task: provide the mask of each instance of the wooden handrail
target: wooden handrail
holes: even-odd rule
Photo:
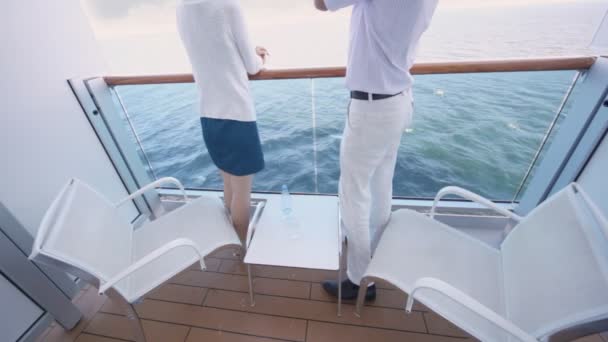
[[[575,70],[585,70],[590,68],[598,57],[588,56],[580,57],[567,57],[543,58],[493,60],[475,61],[416,63],[410,72],[415,75],[473,73],[509,72],[542,71]],[[326,67],[322,68],[307,68],[287,69],[265,70],[257,75],[249,77],[252,80],[304,79],[317,78],[344,77],[346,71],[344,67]],[[194,82],[192,74],[170,74],[168,75],[126,76],[110,76],[104,77],[106,83],[110,86],[156,84],[179,83],[190,83]]]

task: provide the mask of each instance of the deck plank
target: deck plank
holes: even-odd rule
[[[99,310],[100,313],[107,313],[117,315],[125,315],[123,308],[117,303],[115,303],[112,299],[108,299]]]
[[[151,300],[147,300],[137,306],[137,311],[142,318],[146,319],[224,331],[286,340],[295,341],[305,341],[306,325],[305,320],[243,312],[191,305]]]
[[[361,342],[377,341],[390,342],[401,342],[405,341],[412,342],[468,342],[468,340],[460,338],[447,337],[400,331],[353,326],[322,322],[311,321],[308,326],[307,337],[307,342],[333,342],[338,341]]]
[[[134,339],[134,332],[129,322],[126,317],[101,313],[97,315],[86,328],[84,332],[107,337],[133,341]],[[184,341],[190,328],[186,326],[154,321],[142,320],[142,325],[148,342]]]
[[[140,304],[136,305],[137,310],[142,318],[209,329],[266,337],[296,341],[300,341],[304,339],[306,322],[304,320],[255,314],[212,308],[197,307],[190,305],[152,300],[147,300]],[[102,308],[100,312],[120,315],[124,315],[119,305],[108,300]],[[277,330],[280,325],[294,329],[291,333],[282,328]],[[242,304],[249,306],[248,301]]]
[[[222,259],[211,257],[206,257],[205,260],[206,270],[209,271],[217,272],[219,270],[222,260]],[[199,262],[197,262],[193,264],[187,269],[191,270],[202,271],[201,267]]]
[[[76,339],[76,342],[124,342],[124,340],[120,340],[107,337],[100,336],[83,333]]]
[[[174,284],[165,284],[146,296],[146,298],[162,300],[181,303],[190,304],[201,305],[204,298],[208,290],[209,289],[198,287],[186,286]]]
[[[214,253],[210,255],[210,257],[220,259],[237,260],[240,258],[234,253],[236,253],[236,249],[227,248],[222,250],[221,250]]]
[[[256,336],[239,334],[233,333],[217,330],[203,329],[199,328],[192,328],[192,329],[186,341],[187,342],[199,342],[203,341],[226,342],[276,342],[287,341],[285,340],[272,339]]]
[[[245,312],[252,312],[304,319],[366,326],[416,332],[427,332],[421,312],[415,312],[407,316],[403,310],[398,310],[374,307],[369,307],[363,312],[361,318],[354,316],[354,305],[343,305],[343,312],[342,317],[337,317],[337,306],[333,303],[271,296],[256,294],[255,299],[255,307],[249,306],[248,294],[218,290],[210,290],[205,301],[204,306],[227,309]]]
[[[249,291],[247,276],[241,275],[210,272],[187,271],[178,275],[171,280],[171,283],[182,285],[202,287],[213,289],[224,289],[234,291],[245,292]],[[254,288],[256,293],[297,298],[308,298],[310,291],[310,283],[298,281],[263,278],[254,278]]]
[[[572,342],[602,342],[604,341],[601,335],[592,335],[590,336],[584,337],[576,340]]]
[[[317,283],[320,283],[326,280],[330,280],[337,279],[337,271],[316,270],[310,269],[294,268],[274,266],[268,266],[252,265],[253,275],[257,278],[265,278],[302,281]],[[223,260],[218,272],[223,273],[230,274],[247,275],[245,264],[237,260],[227,260]],[[392,290],[398,290],[396,287],[384,281],[379,281],[376,285],[380,288]]]
[[[329,279],[337,279],[337,271],[329,271],[295,268],[272,266],[268,266],[252,265],[252,268],[254,276],[267,278],[311,282],[320,282]],[[219,270],[222,273],[232,274],[247,275],[246,265],[239,261],[235,260],[223,260]]]
[[[449,336],[458,337],[462,337],[467,338],[471,336],[456,326],[439,315],[433,312],[425,312],[424,316],[427,326],[429,333],[433,334]]]
[[[73,301],[76,306],[83,314],[83,316],[76,326],[72,330],[67,331],[57,323],[55,323],[50,327],[48,332],[43,336],[41,336],[41,341],[52,341],[71,342],[76,340],[81,333],[98,312],[107,300],[107,297],[99,295],[97,289],[91,286],[87,286],[84,290],[82,290]]]

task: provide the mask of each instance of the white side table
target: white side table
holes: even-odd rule
[[[244,261],[248,269],[251,305],[254,306],[254,299],[250,265],[262,265],[338,271],[338,284],[342,281],[341,259],[342,255],[342,238],[339,222],[338,197],[334,196],[304,195],[291,195],[293,220],[285,220],[281,210],[281,195],[260,195],[256,194],[256,198],[261,198],[267,201],[259,203],[249,228],[247,243],[248,247]],[[338,297],[338,316],[341,316],[341,292]]]

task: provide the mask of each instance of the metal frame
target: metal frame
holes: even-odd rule
[[[116,114],[109,89],[101,77],[91,79],[72,79],[68,81],[75,95],[113,165],[127,192],[132,193],[138,190],[143,185],[152,181],[144,169],[134,148],[128,139],[125,129],[120,121],[120,116]],[[157,194],[151,193],[132,201],[139,214],[132,220],[137,220],[140,215],[153,216],[157,214],[160,208],[160,201]]]
[[[95,78],[84,81],[87,88],[114,142],[116,147],[119,151],[122,158],[128,169],[129,173],[132,177],[132,181],[136,184],[136,188],[140,188],[144,185],[153,181],[149,176],[142,164],[138,154],[127,134],[126,128],[120,117],[117,113],[110,89],[102,78]],[[150,192],[145,194],[141,198],[145,204],[148,212],[153,216],[160,213],[160,201],[156,192]],[[141,207],[139,212],[146,213]],[[128,192],[133,192],[130,188]]]
[[[31,342],[38,341],[41,335],[50,325],[54,320],[52,315],[47,312],[45,312],[30,328],[24,335],[22,335],[18,342]]]
[[[30,254],[32,250],[33,241],[34,241],[32,237],[23,226],[9,211],[1,202],[0,205],[0,232],[3,232],[21,251],[26,256]],[[36,265],[63,293],[68,298],[72,299],[79,293],[79,286],[67,275],[45,265]]]
[[[247,230],[247,234],[243,245],[242,258],[244,264],[244,258],[247,251],[255,233],[256,227],[257,229],[257,224],[265,206],[266,201],[261,201],[257,203],[257,205],[252,218],[250,222]],[[255,306],[254,290],[253,283],[253,275],[250,264],[246,264],[247,268],[248,281],[250,300],[250,306],[253,307]]]
[[[124,311],[135,336],[135,342],[147,342],[144,330],[142,325],[141,320],[133,304],[129,303],[126,299],[113,289],[111,289],[106,292],[106,295],[115,303],[116,303],[122,307]]]
[[[608,89],[604,98],[600,101],[602,104],[597,110],[591,122],[584,135],[581,139],[576,149],[571,156],[561,175],[558,179],[552,193],[564,187],[569,183],[577,179],[582,173],[595,152],[608,132]],[[608,73],[605,78],[608,79]]]
[[[541,154],[545,151],[545,147],[555,128],[561,117],[566,106],[569,102],[571,95],[581,76],[581,71],[577,71],[572,81],[557,110],[555,115],[548,128],[524,176],[521,181],[517,191],[513,198],[512,202],[515,203],[518,199],[533,171],[540,158]]]
[[[608,118],[604,104],[608,91],[608,58],[603,57],[597,59],[591,68],[584,73],[577,86],[576,94],[572,97],[573,105],[568,116],[562,123],[552,143],[538,167],[515,212],[523,216],[528,213],[553,193],[559,190],[569,183],[576,180],[582,169],[602,138],[608,127]]]
[[[35,303],[45,311],[51,314],[57,322],[68,330],[74,327],[82,317],[81,313],[65,295],[47,276],[31,262],[27,258],[23,253],[5,234],[0,231],[0,270],[4,274],[25,294]]]

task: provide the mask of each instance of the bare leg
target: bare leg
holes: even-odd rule
[[[230,181],[232,176],[224,171],[220,170],[220,173],[223,179],[224,187],[224,202],[226,209],[230,209],[233,194],[232,193],[231,183]]]
[[[230,209],[233,224],[238,234],[242,241],[245,241],[250,218],[250,203],[253,175],[248,176],[230,176],[230,182],[232,194]]]

